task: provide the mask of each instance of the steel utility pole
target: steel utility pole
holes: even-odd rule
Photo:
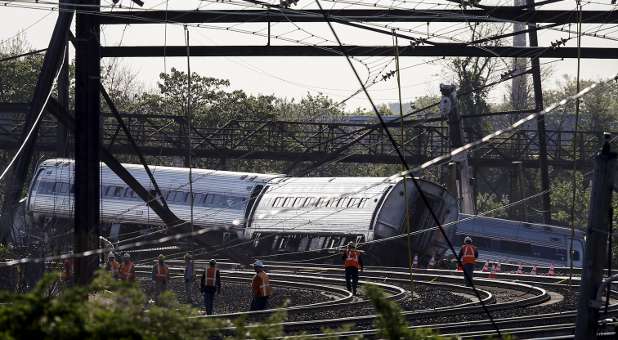
[[[512,80],[511,99],[514,110],[522,110],[527,108],[527,99],[528,95],[527,88],[527,73],[513,78]],[[526,68],[527,62],[526,58],[513,58],[513,69],[514,74],[519,74],[524,72]],[[526,35],[522,33],[513,36],[513,46],[520,47],[526,47]],[[524,31],[525,27],[524,23],[520,22],[513,23],[513,31],[516,32]],[[514,6],[517,7],[526,5],[526,0],[514,0]],[[518,115],[511,115],[512,123],[519,119]]]
[[[70,82],[69,77],[69,45],[67,42],[64,52],[64,61],[57,81],[58,97],[58,101],[62,107],[67,112],[69,112],[69,87]],[[56,130],[56,155],[59,157],[67,157],[68,155],[67,143],[68,139],[68,130],[62,124],[58,123]],[[67,36],[68,38],[68,31]]]
[[[461,118],[457,107],[456,88],[454,85],[447,85],[441,84],[440,89],[442,96],[440,104],[440,108],[442,115],[446,115],[448,119],[449,130],[449,141],[451,150],[460,147],[464,145],[463,136],[463,128]],[[458,196],[461,203],[461,212],[468,214],[475,214],[475,209],[474,194],[471,183],[470,168],[468,162],[468,155],[465,151],[458,159],[455,159],[456,167],[448,168],[457,171],[456,180],[458,180],[456,184]],[[453,176],[448,177],[453,178]]]
[[[550,186],[546,140],[546,132],[544,115],[539,115],[537,119],[537,127],[539,142],[539,164],[541,175],[541,189],[545,192],[541,197],[542,201],[543,221],[546,224],[551,224],[551,209],[550,194],[549,190]],[[541,81],[541,74],[539,57],[531,57],[535,106],[536,111],[543,111],[544,105]],[[536,28],[537,24],[533,22],[528,23],[529,33],[529,37],[530,47],[538,47],[538,40]],[[526,0],[528,11],[533,14],[535,10],[534,0]]]
[[[76,14],[76,47],[75,76],[76,80],[75,101],[75,120],[76,124],[75,135],[75,220],[74,247],[76,253],[98,248],[100,209],[100,157],[99,153],[100,145],[100,40],[99,12],[100,0],[82,0],[79,4],[88,6],[88,11],[81,11]],[[98,266],[98,257],[94,255],[76,258],[75,267],[75,276],[77,284],[88,284]]]
[[[616,164],[616,153],[610,151],[609,134],[605,134],[605,141],[601,153],[595,157],[594,164],[593,182],[590,203],[584,260],[582,279],[579,291],[578,306],[576,324],[576,340],[583,340],[595,339],[597,334],[599,310],[601,306],[596,299],[601,283],[603,272],[607,259],[607,251],[608,235],[610,228],[610,211]]]

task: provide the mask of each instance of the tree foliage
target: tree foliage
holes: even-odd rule
[[[278,312],[259,323],[249,323],[243,317],[234,321],[201,317],[197,310],[179,303],[171,292],[163,293],[158,304],[149,304],[142,290],[135,285],[113,280],[109,273],[100,271],[92,284],[86,287],[65,287],[61,292],[58,288],[58,274],[49,274],[30,292],[23,294],[0,294],[0,339],[184,339],[206,339],[210,338],[241,339],[267,339],[284,337],[282,322],[286,319],[286,312]],[[402,315],[401,309],[395,302],[387,300],[383,292],[377,287],[368,285],[367,294],[375,306],[378,316],[376,324],[381,335],[390,339],[429,339],[437,338],[437,334],[429,330],[411,330]],[[322,330],[327,334],[331,334],[333,340],[337,337],[335,332],[350,329],[345,327],[339,330]],[[307,339],[311,337],[300,336],[296,339]]]

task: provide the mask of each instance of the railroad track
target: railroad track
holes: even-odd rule
[[[455,335],[462,338],[479,338],[496,335],[494,327],[488,320],[471,289],[463,285],[463,278],[460,272],[445,270],[414,270],[411,285],[408,268],[372,267],[361,274],[360,281],[362,285],[379,285],[386,293],[388,298],[401,304],[404,308],[403,314],[413,328],[429,327],[445,335]],[[288,289],[303,294],[311,291],[320,293],[330,298],[318,302],[292,304],[286,307],[257,312],[235,311],[223,313],[214,317],[233,319],[243,317],[258,321],[275,312],[283,310],[287,313],[287,320],[281,324],[289,336],[302,332],[319,338],[327,336],[321,332],[323,328],[337,329],[344,325],[353,325],[353,331],[335,333],[343,337],[355,335],[377,336],[373,326],[376,316],[371,304],[364,296],[354,297],[344,289],[342,269],[338,266],[302,263],[270,262],[267,267],[275,290]],[[522,339],[543,336],[571,336],[574,332],[575,313],[574,308],[574,296],[579,278],[575,277],[570,285],[566,276],[539,276],[524,274],[500,273],[497,279],[488,279],[484,273],[478,273],[475,281],[482,298],[495,319],[496,325],[505,333],[513,334]],[[220,262],[223,281],[247,286],[254,273],[232,262]],[[602,322],[602,337],[614,337],[616,324],[612,318],[618,315],[618,293],[612,291],[612,299],[607,316],[608,320]],[[432,292],[443,291],[458,297],[459,301],[446,304],[419,295],[422,290]],[[181,261],[170,261],[171,271],[177,278],[182,272]],[[426,306],[410,305],[409,301],[422,300]],[[206,261],[196,260],[196,268],[202,268],[206,265]],[[412,286],[414,298],[410,300]]]

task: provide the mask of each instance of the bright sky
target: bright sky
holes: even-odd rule
[[[343,56],[337,57],[230,57],[222,58],[192,57],[191,62],[192,71],[208,76],[229,79],[234,89],[241,89],[253,94],[274,94],[281,97],[300,98],[307,94],[321,92],[337,100],[342,100],[357,90],[359,85]],[[4,41],[22,32],[33,48],[46,48],[57,17],[57,1],[51,2],[28,0],[0,1],[0,41]],[[405,102],[417,96],[437,94],[439,84],[453,82],[453,77],[445,66],[444,60],[431,62],[434,58],[404,57],[401,61],[402,91]],[[111,46],[152,45],[184,45],[183,26],[174,24],[126,25],[103,27],[102,44]],[[262,36],[266,31],[266,24],[241,23],[243,24],[190,25],[191,45],[264,45],[267,39]],[[335,44],[334,38],[325,23],[296,24],[280,23],[272,25],[272,45],[312,44]],[[321,0],[325,8],[410,8],[437,9],[456,8],[453,4],[442,0]],[[146,88],[154,88],[160,72],[173,67],[186,70],[186,58],[178,58],[123,58],[121,64],[134,70]],[[431,40],[448,42],[468,40],[467,24],[417,24],[379,23],[404,30],[406,34],[423,37],[432,34]],[[217,1],[175,0],[145,0],[146,9],[193,9],[247,9],[251,5],[240,0],[228,0],[223,4]],[[392,37],[340,25],[334,25],[344,44],[380,45],[392,46]],[[355,63],[364,80],[379,79],[383,73],[394,69],[394,61],[389,57],[374,58],[358,58]],[[618,25],[583,25],[583,32],[604,34],[612,39],[583,37],[582,46],[618,47]],[[612,76],[618,73],[618,62],[614,60],[589,60],[582,60],[582,77],[589,80]],[[565,75],[576,76],[576,60],[541,59],[541,63],[553,69],[553,76],[542,85],[551,88]],[[378,103],[397,102],[397,87],[394,77],[387,81],[379,81],[369,89],[373,99]],[[539,36],[540,44],[546,47],[551,41],[570,36],[564,31],[541,31]],[[584,10],[616,10],[618,6],[610,4],[610,0],[584,2]],[[346,103],[348,109],[369,106],[365,95],[359,94]],[[575,9],[575,1],[563,1],[541,8],[546,9]],[[497,65],[499,70],[494,76],[494,80],[510,66],[509,58],[501,58]],[[491,94],[491,101],[500,101],[505,94],[504,87],[497,87]],[[301,0],[295,9],[316,8],[315,2]],[[490,2],[483,0],[480,4],[493,5],[511,5],[508,1]],[[109,10],[112,1],[103,0],[104,10]],[[577,39],[571,39],[566,45],[574,48]],[[130,6],[130,0],[121,0],[124,7]],[[403,46],[409,42],[400,38],[399,44]]]

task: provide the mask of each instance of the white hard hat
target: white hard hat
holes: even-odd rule
[[[256,267],[264,267],[264,265],[263,261],[259,260],[257,260],[252,264]]]
[[[130,254],[127,252],[125,252],[123,256],[125,258],[129,259],[130,258]]]
[[[466,236],[464,240],[464,243],[472,243],[472,240],[470,236]]]

